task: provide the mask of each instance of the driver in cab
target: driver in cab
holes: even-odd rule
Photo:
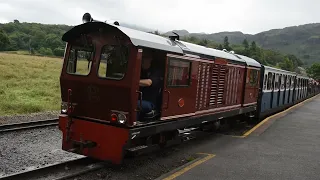
[[[141,116],[142,117],[147,113],[149,113],[155,110],[157,106],[157,100],[159,96],[159,91],[161,87],[161,75],[159,70],[155,67],[154,66],[152,62],[153,60],[152,54],[149,52],[145,52],[143,53],[142,62],[141,73],[139,82],[140,90],[142,93],[142,101],[140,105],[140,100],[138,100],[138,105],[141,109],[140,113],[138,113],[138,117],[137,120],[141,120]]]

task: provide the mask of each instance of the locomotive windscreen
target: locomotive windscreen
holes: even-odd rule
[[[118,80],[123,78],[127,70],[129,54],[128,49],[128,47],[124,45],[105,45],[102,49],[100,59],[99,71],[99,76],[102,77],[110,79],[118,79]]]
[[[67,73],[71,74],[84,75],[88,75],[90,71],[91,67],[90,65],[92,61],[93,57],[93,48],[94,47],[90,46],[72,45],[69,52],[67,67]]]

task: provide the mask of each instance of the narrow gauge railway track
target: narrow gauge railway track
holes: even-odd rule
[[[44,120],[34,121],[19,123],[8,124],[0,125],[0,133],[5,132],[13,131],[22,130],[28,129],[41,127],[52,126],[58,125],[58,118],[53,118],[55,119],[50,119]]]
[[[106,162],[96,160],[86,157],[82,157],[82,158],[50,165],[31,170],[20,172],[6,176],[0,177],[0,180],[16,180],[20,179],[29,180],[29,179],[36,180],[49,180],[53,179],[55,180],[70,179],[90,172],[96,170],[106,167],[111,166]],[[130,163],[134,162],[137,157],[138,159],[140,155],[147,155],[151,152],[158,152],[162,150],[165,150],[170,147],[181,144],[194,139],[204,137],[205,134],[208,135],[208,133],[200,133],[195,129],[188,129],[186,130],[182,130],[179,135],[178,139],[173,141],[167,145],[164,149],[160,148],[155,148],[155,146],[151,146],[146,148],[142,148],[139,153],[134,153],[134,158],[128,158],[126,163]]]
[[[100,161],[94,160],[90,158],[84,157],[81,158],[65,162],[58,163],[56,164],[50,165],[36,169],[17,173],[6,176],[0,177],[1,180],[22,180],[20,179],[27,180],[39,180],[41,179],[46,180],[50,179],[59,180],[70,178],[98,169],[103,168],[105,163]]]

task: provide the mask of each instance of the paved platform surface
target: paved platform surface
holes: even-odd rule
[[[211,180],[228,179],[233,180],[246,179],[244,180],[253,179],[259,180],[268,179],[287,179],[294,180],[311,179],[320,180],[320,95],[305,103],[301,106],[298,106],[284,116],[276,120],[267,128],[262,132],[257,135],[253,134],[244,138],[240,138],[228,136],[222,136],[212,141],[207,141],[196,150],[197,152],[206,153],[205,157],[194,163],[182,168],[175,172],[165,175],[164,179],[191,180],[199,179],[204,180]]]

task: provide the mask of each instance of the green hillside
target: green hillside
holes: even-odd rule
[[[317,24],[309,24],[284,28],[285,29],[275,29],[259,33],[254,35],[244,34],[241,32],[222,32],[210,34],[198,33],[190,33],[185,30],[175,30],[185,40],[196,43],[210,47],[217,48],[219,44],[223,44],[226,36],[228,37],[228,41],[233,50],[243,52],[244,48],[242,45],[244,39],[247,39],[250,44],[254,40],[258,47],[264,50],[273,50],[266,53],[273,54],[277,53],[283,56],[291,54],[302,60],[304,63],[304,67],[309,66],[314,62],[319,62],[320,52],[320,23]],[[68,30],[72,28],[72,26],[62,25],[53,25],[34,23],[20,23],[17,19],[12,22],[4,24],[0,24],[0,51],[26,51],[32,54],[37,54],[51,56],[63,56],[65,43],[61,40],[61,36]],[[276,65],[282,61],[274,62],[275,60],[270,59],[268,65],[278,66]],[[124,26],[135,27],[135,29],[148,29],[126,24],[120,24]],[[261,57],[259,61],[263,63],[265,58]],[[163,34],[168,36],[168,33]]]
[[[319,62],[320,52],[320,23],[313,24],[309,24],[297,26],[288,27],[281,29],[275,29],[259,33],[254,35],[246,34],[239,32],[222,32],[209,34],[197,33],[190,33],[186,30],[182,30],[174,31],[178,33],[183,32],[182,36],[187,37],[195,37],[201,39],[206,39],[212,41],[216,43],[223,43],[225,36],[227,36],[231,44],[242,44],[243,40],[246,39],[249,41],[256,41],[257,45],[264,49],[269,49],[282,52],[283,53],[296,55],[299,58],[308,66],[315,62]],[[166,32],[165,35],[169,35]]]

